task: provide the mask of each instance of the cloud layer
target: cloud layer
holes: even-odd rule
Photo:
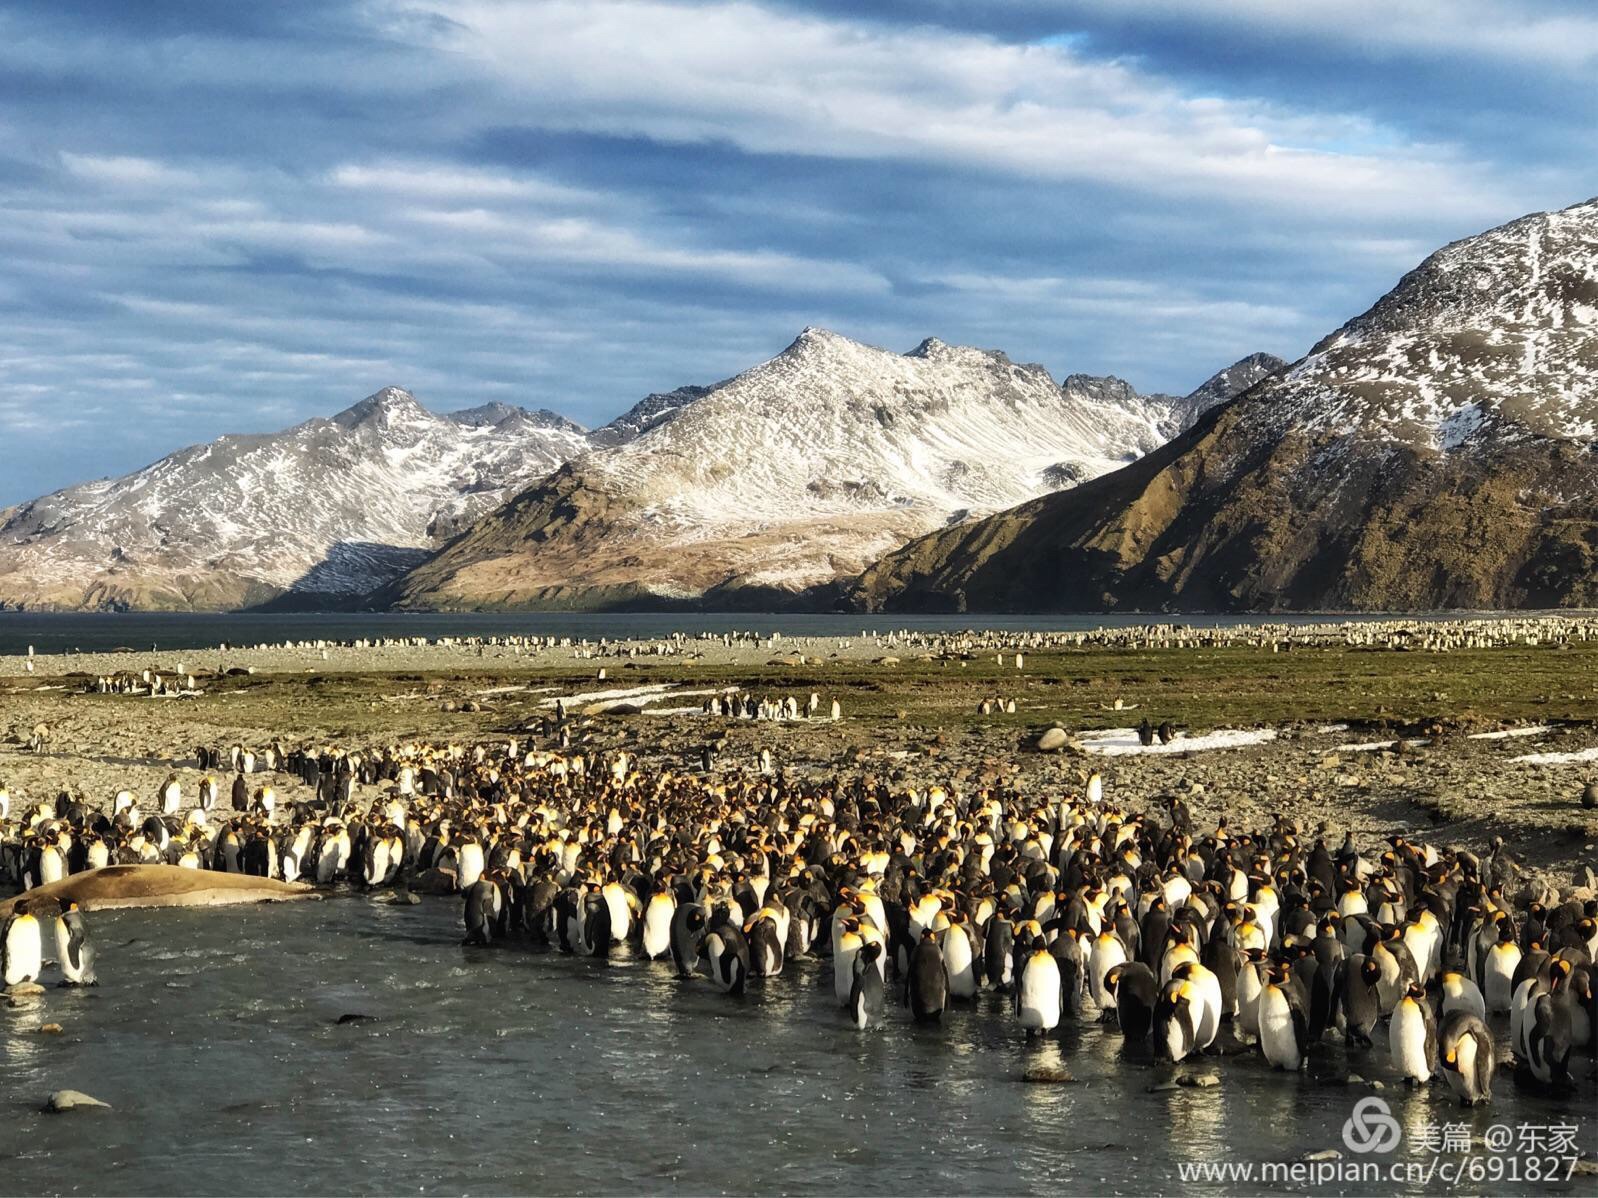
[[[0,428],[16,452],[0,504],[142,463],[186,442],[327,414],[391,382],[441,409],[502,398],[600,423],[647,391],[716,379],[777,351],[805,323],[905,349],[926,336],[998,347],[1056,371],[1119,372],[1144,389],[1180,390],[1255,348],[1292,356],[1380,293],[1432,246],[1524,212],[1585,199],[1598,133],[1598,103],[1581,83],[1598,61],[1598,18],[1577,4],[1426,0],[1280,5],[1261,0],[1025,0],[997,7],[924,0],[862,5],[469,0],[224,5],[12,4],[0,22]]]

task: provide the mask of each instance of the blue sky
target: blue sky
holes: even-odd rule
[[[807,323],[902,350],[929,336],[1004,350],[1055,372],[1119,373],[1144,390],[1186,391],[1214,369],[1256,348],[1291,357],[1371,302],[1433,247],[1525,213],[1598,194],[1598,8],[1549,0],[1068,0],[737,3],[275,0],[269,4],[161,0],[11,1],[0,12],[0,422],[8,447],[0,504],[140,465],[186,443],[332,413],[386,384],[405,385],[438,410],[501,399],[599,424],[649,391],[721,378],[777,352]]]

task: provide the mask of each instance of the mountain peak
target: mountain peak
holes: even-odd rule
[[[1121,404],[1132,404],[1138,397],[1138,393],[1127,381],[1113,375],[1095,376],[1077,373],[1069,375],[1059,384],[1062,392],[1083,396],[1098,402]]]
[[[388,424],[430,415],[411,393],[399,387],[387,386],[335,415],[332,419],[338,424],[351,428],[370,423],[379,422]]]
[[[1345,323],[1296,364],[1249,382],[1249,372],[1270,371],[1276,360],[1257,354],[1236,364],[1175,406],[1195,408],[1208,390],[1216,406],[1165,447],[1112,474],[962,528],[940,531],[885,557],[863,575],[854,596],[868,606],[931,610],[1350,610],[1403,610],[1589,607],[1598,602],[1598,455],[1598,202],[1525,217],[1444,247],[1425,259],[1365,313]],[[1246,390],[1229,404],[1225,391]]]
[[[716,387],[686,385],[669,392],[651,393],[624,413],[590,434],[590,443],[596,446],[609,447],[627,442],[654,428],[669,422],[688,406],[712,392]]]
[[[509,417],[530,415],[525,409],[499,401],[491,401],[476,406],[447,413],[447,418],[455,423],[471,427],[486,427],[498,424]]]
[[[357,596],[416,564],[429,549],[587,448],[585,433],[554,415],[489,404],[453,419],[430,413],[401,387],[385,387],[331,418],[312,419],[280,432],[225,437],[178,451],[130,475],[47,495],[9,512],[0,546],[0,606],[172,608],[237,608],[284,594]]]
[[[806,325],[780,356],[789,357],[849,347],[855,347],[859,344],[842,335],[818,326]]]
[[[490,428],[513,422],[532,427],[555,429],[580,434],[587,431],[582,425],[548,409],[531,410],[499,401],[491,401],[477,406],[448,413],[446,419],[463,426],[473,428]]]
[[[1269,353],[1256,352],[1241,359],[1213,375],[1183,399],[1194,417],[1249,390],[1264,379],[1282,373],[1289,363]]]

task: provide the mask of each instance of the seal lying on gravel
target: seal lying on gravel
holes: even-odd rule
[[[58,882],[36,887],[0,904],[0,918],[4,917],[18,898],[26,898],[35,909],[46,903],[64,904],[70,901],[87,910],[141,907],[212,906],[315,897],[311,887],[302,883],[288,883],[262,877],[187,869],[169,865],[115,865],[74,874]]]

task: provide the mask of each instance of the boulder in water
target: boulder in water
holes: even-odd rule
[[[1061,1066],[1045,1065],[1037,1065],[1026,1068],[1021,1079],[1029,1084],[1068,1084],[1076,1081],[1068,1070]]]
[[[413,893],[433,895],[449,895],[455,893],[457,886],[457,874],[449,869],[434,868],[421,871],[411,881],[410,888]]]

